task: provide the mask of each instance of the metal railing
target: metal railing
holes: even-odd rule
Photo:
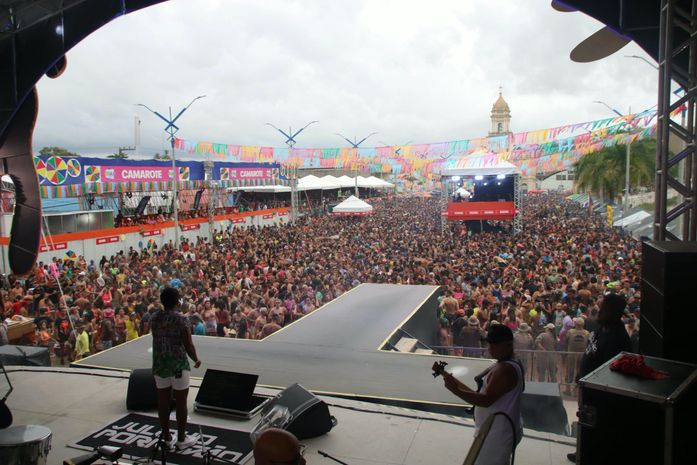
[[[521,361],[525,370],[525,381],[558,383],[562,390],[562,394],[576,397],[576,381],[578,377],[583,352],[527,350],[515,349],[515,357]],[[465,358],[490,358],[487,347],[433,346],[433,350],[442,355],[459,356]]]

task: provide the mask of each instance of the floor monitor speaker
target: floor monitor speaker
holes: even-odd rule
[[[532,382],[526,381],[525,386],[525,390],[521,397],[521,413],[523,420],[524,427],[530,429],[564,435],[568,434],[569,430],[567,414],[563,404],[559,384],[555,383]]]
[[[129,379],[126,402],[127,410],[142,411],[153,410],[157,408],[158,401],[157,396],[157,391],[154,376],[151,369],[134,369],[131,373]]]
[[[292,433],[300,440],[319,436],[328,432],[337,424],[336,418],[330,415],[328,405],[303,387],[296,383],[285,389],[269,402],[262,412],[260,422],[254,430],[260,432],[267,427],[281,427]]]

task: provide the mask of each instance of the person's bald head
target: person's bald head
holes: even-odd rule
[[[274,428],[270,428],[262,432],[256,440],[254,447],[254,451],[255,465],[303,465],[306,463],[304,459],[300,454],[300,445],[296,437],[290,432],[283,430]]]

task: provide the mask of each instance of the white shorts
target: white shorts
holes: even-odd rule
[[[183,369],[181,377],[177,378],[173,376],[164,378],[160,377],[156,375],[154,376],[157,389],[166,389],[171,387],[173,389],[179,391],[188,389],[190,384],[190,371]]]

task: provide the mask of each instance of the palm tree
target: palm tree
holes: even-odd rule
[[[577,184],[580,190],[590,192],[606,200],[614,200],[624,192],[626,167],[626,145],[617,145],[616,146],[604,148],[599,151],[583,156],[575,165]],[[655,140],[644,140],[632,144],[631,149],[630,174],[630,184],[632,188],[647,186],[652,186],[654,181],[656,144]]]

